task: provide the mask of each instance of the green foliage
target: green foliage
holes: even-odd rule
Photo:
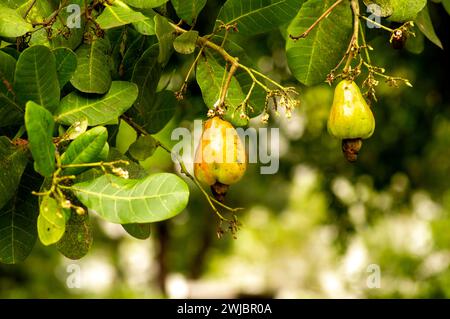
[[[53,143],[53,133],[55,124],[51,113],[43,107],[31,101],[26,104],[25,119],[25,124],[29,141],[29,147],[33,157],[35,170],[42,175],[48,177],[55,171],[55,146]]]
[[[147,18],[141,13],[133,10],[120,0],[116,0],[112,5],[105,4],[105,9],[100,16],[96,19],[96,21],[102,29],[108,29],[136,22],[144,21]]]
[[[107,156],[102,158],[102,151],[107,145],[108,132],[105,127],[99,126],[91,129],[82,134],[73,141],[61,157],[61,165],[67,165],[82,164],[102,161],[106,159]],[[77,175],[88,169],[85,167],[70,167],[63,170],[64,174],[69,175]]]
[[[144,135],[146,136],[141,136],[130,146],[129,151],[130,155],[135,159],[141,161],[143,161],[152,156],[155,151],[157,147],[157,143],[155,139],[150,135]]]
[[[194,0],[190,1],[176,0],[171,0],[172,5],[173,5],[178,16],[191,26],[194,23],[197,17],[202,10],[206,4],[207,0]]]
[[[165,66],[170,58],[173,48],[173,43],[175,36],[174,30],[169,21],[165,18],[160,15],[155,15],[154,19],[155,23],[155,32],[158,39],[159,45],[159,49],[158,62],[163,66]]]
[[[429,40],[442,49],[443,49],[443,46],[441,41],[436,34],[433,26],[429,12],[428,8],[426,5],[418,14],[415,20],[415,22],[419,29]]]
[[[106,95],[98,97],[99,96],[88,97],[75,91],[72,92],[63,98],[57,110],[55,111],[56,121],[68,125],[72,124],[83,118],[87,119],[90,126],[100,125],[109,123],[131,107],[137,96],[138,92],[137,86],[130,82],[114,81]]]
[[[253,35],[263,33],[274,29],[281,25],[290,21],[295,15],[305,0],[277,0],[273,1],[269,0],[249,0],[245,1],[235,0],[229,0],[224,4],[217,19],[225,24],[232,24],[236,23],[241,34],[248,35]]]
[[[7,7],[0,3],[0,36],[5,37],[18,37],[23,35],[32,29],[32,25],[24,20],[17,11]]]
[[[42,243],[46,246],[54,244],[60,240],[64,234],[65,230],[65,218],[64,213],[59,205],[55,199],[47,195],[43,197],[41,203],[40,202],[39,215],[37,221],[37,229],[39,238]]]
[[[96,39],[88,44],[84,44],[76,50],[77,60],[77,67],[71,79],[71,84],[80,91],[86,93],[91,93],[104,94],[110,89],[111,83],[111,75],[108,68],[104,67],[108,64],[108,57],[107,53],[110,49],[110,44],[108,40],[102,39]]]
[[[159,173],[139,180],[135,179],[126,180],[115,176],[102,176],[91,181],[75,184],[72,188],[74,192],[81,202],[89,208],[95,211],[105,219],[113,223],[127,224],[130,223],[149,223],[164,220],[172,217],[178,214],[184,209],[187,204],[189,195],[189,191],[185,182],[175,175],[166,173]]]
[[[167,0],[125,0],[123,1],[130,5],[137,8],[155,8],[160,6],[169,1]]]
[[[13,197],[17,190],[22,175],[28,162],[26,151],[24,147],[13,146],[7,137],[3,136],[0,139],[0,177],[1,175],[0,184],[0,209],[5,206],[8,201]]]
[[[58,106],[60,97],[60,89],[59,85],[55,58],[51,50],[44,46],[32,46],[22,52],[16,64],[14,88],[18,101],[23,105],[29,101],[37,103],[51,112]]]
[[[56,64],[56,68],[59,84],[61,88],[68,82],[69,82],[71,78],[77,67],[77,57],[74,52],[67,48],[62,47],[53,50],[53,55],[54,53]]]
[[[195,51],[196,47],[196,43],[198,38],[198,32],[196,31],[189,31],[185,33],[184,33],[176,38],[173,44],[175,49],[178,53],[185,54],[191,54]]]
[[[201,57],[197,65],[196,75],[196,79],[202,91],[204,101],[209,108],[214,109],[219,100],[222,86],[222,82],[226,74],[225,68],[220,65],[212,55],[208,55],[204,57]],[[230,122],[237,126],[242,126],[247,124],[247,119],[241,119],[237,110],[241,103],[245,97],[244,93],[243,93],[239,83],[235,77],[233,77],[229,88],[225,102],[227,106],[227,110],[224,116]]]
[[[320,242],[313,237],[317,229],[331,236],[341,252],[345,250],[348,238],[356,238],[373,248],[378,242],[384,247],[372,255],[387,269],[386,260],[395,261],[394,271],[411,274],[402,265],[418,265],[420,260],[405,253],[396,254],[388,244],[379,240],[397,219],[375,207],[378,200],[398,187],[384,185],[398,170],[408,175],[415,186],[438,190],[434,195],[441,196],[446,186],[440,177],[448,175],[448,115],[433,108],[446,97],[428,81],[435,75],[416,75],[420,94],[400,88],[389,104],[382,102],[399,84],[410,84],[403,76],[414,78],[412,57],[408,54],[392,55],[386,45],[396,30],[403,30],[407,36],[406,49],[418,59],[435,54],[424,42],[424,36],[442,49],[440,37],[445,22],[432,21],[437,9],[450,9],[449,1],[414,1],[392,0],[363,1],[381,5],[383,29],[375,30],[365,27],[366,7],[357,8],[356,2],[345,0],[334,8],[335,0],[252,0],[240,1],[122,0],[108,1],[74,0],[69,3],[81,5],[80,27],[70,28],[68,19],[74,18],[65,1],[0,0],[0,263],[19,263],[29,255],[37,238],[46,246],[54,244],[60,253],[71,259],[79,259],[88,253],[93,241],[93,230],[101,232],[104,227],[95,227],[98,220],[121,224],[130,235],[138,239],[148,239],[154,228],[162,250],[166,249],[165,236],[170,237],[170,249],[192,238],[192,244],[167,255],[178,261],[169,270],[182,271],[191,260],[195,267],[189,274],[194,279],[201,270],[201,259],[213,241],[207,237],[215,232],[216,223],[204,207],[210,205],[219,218],[219,236],[228,225],[234,234],[239,223],[233,218],[239,217],[251,232],[244,240],[255,246],[225,243],[237,256],[282,263],[284,247],[292,246],[300,255],[299,244]],[[189,172],[189,167],[179,158],[172,162],[171,133],[175,127],[190,128],[193,119],[220,114],[235,126],[258,126],[257,121],[281,126],[280,148],[283,152],[280,173],[274,177],[251,175],[230,189],[226,204],[218,202]],[[380,128],[365,147],[359,163],[351,168],[339,161],[336,142],[326,137],[325,128],[332,94],[326,86],[310,87],[326,81],[330,82],[350,78],[361,87],[365,98],[381,101],[373,110]],[[356,201],[347,204],[339,194],[343,179],[358,183]],[[414,196],[404,197],[392,211],[403,213],[414,205]],[[193,187],[199,187],[201,191],[191,193],[186,182],[173,172],[178,167]],[[367,212],[366,221],[353,225],[349,220],[361,214],[361,204]],[[254,208],[237,215],[229,203]],[[448,245],[448,237],[433,235],[443,251]],[[389,65],[398,76],[390,76],[378,63]],[[393,68],[392,64],[405,60],[410,63],[402,69]],[[159,221],[171,219],[184,211],[183,215],[171,222],[155,225]],[[430,222],[434,232],[443,233],[442,227]],[[309,29],[304,38],[294,41],[288,36],[298,36]],[[289,122],[273,116],[279,114],[294,118]],[[361,174],[372,181],[363,183],[358,179]],[[40,245],[31,261],[44,249]],[[433,182],[422,185],[419,177]],[[10,292],[7,284],[0,295]],[[401,152],[410,152],[411,156],[403,158]],[[0,286],[4,284],[0,266]],[[293,112],[301,99],[302,107]],[[261,212],[263,206],[273,213]],[[283,268],[276,264],[270,271]],[[266,245],[276,252],[269,254]],[[310,256],[304,247],[301,253]],[[380,184],[390,189],[378,189]]]
[[[151,234],[151,223],[146,223],[144,224],[126,224],[122,225],[126,232],[135,238],[143,240],[148,239]]]
[[[327,75],[339,62],[348,47],[348,42],[351,36],[352,24],[352,17],[351,10],[347,3],[342,3],[319,25],[305,38],[296,41],[291,39],[287,40],[286,47],[286,52],[290,69],[295,77],[302,83],[309,86],[318,84],[325,81]],[[289,26],[288,33],[296,36],[301,34],[328,8],[335,2],[331,0],[322,1],[320,0],[310,0],[303,5],[301,9]]]
[[[17,191],[12,197],[7,204],[0,209],[0,263],[13,264],[24,261],[28,256],[32,250],[37,238],[37,233],[36,226],[39,208],[37,197],[31,194],[34,187],[39,187],[40,179],[35,176],[32,172],[25,172],[22,176],[21,183]],[[2,183],[6,183],[2,176]]]
[[[71,212],[70,217],[66,224],[65,228],[65,232],[61,239],[57,242],[56,246],[59,252],[66,257],[70,259],[75,260],[79,259],[83,257],[88,253],[93,241],[93,236],[88,214],[87,213],[80,215],[74,212]]]
[[[425,0],[368,0],[363,0],[367,5],[374,4],[378,5],[381,10],[381,17],[388,17],[389,20],[396,22],[404,22],[409,20],[413,20],[416,16],[425,6],[427,1]]]

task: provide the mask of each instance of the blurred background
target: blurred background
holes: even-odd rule
[[[326,123],[334,91],[326,84],[311,88],[299,87],[288,71],[284,49],[283,30],[245,40],[245,51],[260,70],[286,85],[296,85],[300,91],[301,104],[291,119],[273,116],[269,125],[280,128],[280,171],[275,175],[259,175],[259,165],[251,165],[242,181],[232,187],[227,197],[227,205],[246,208],[237,214],[242,225],[235,239],[229,234],[220,239],[216,238],[217,219],[200,192],[191,184],[190,203],[184,212],[171,220],[154,225],[150,239],[144,241],[132,238],[119,225],[107,224],[91,213],[94,241],[90,253],[79,261],[72,261],[59,254],[54,247],[43,247],[39,242],[25,263],[15,265],[0,265],[0,298],[184,298],[189,297],[212,298],[264,297],[287,298],[450,298],[450,125],[449,54],[418,36],[408,50],[392,50],[389,44],[389,34],[375,31],[370,35],[374,64],[385,67],[389,73],[409,78],[414,87],[392,88],[381,82],[378,88],[378,102],[373,105],[378,127],[371,139],[365,141],[357,164],[348,164],[342,155],[339,142],[327,134]],[[204,119],[206,111],[199,89],[193,80],[176,117],[158,136],[169,143],[171,131],[179,126],[192,128],[193,119]],[[429,3],[436,30],[446,50],[450,47],[450,18],[439,4]],[[221,1],[209,1],[197,24],[204,35],[210,32]],[[158,150],[153,157],[142,164],[150,171],[177,170],[167,154]],[[176,56],[170,64],[178,72],[170,78],[170,87],[177,91],[192,60]],[[125,152],[133,134],[129,128],[122,124],[116,146]],[[73,289],[73,274],[80,274],[79,280]],[[251,126],[261,127],[259,119],[254,119]],[[236,34],[233,39],[238,43],[243,40]]]

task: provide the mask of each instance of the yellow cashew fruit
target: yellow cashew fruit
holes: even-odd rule
[[[233,126],[228,122],[223,120],[219,117],[215,116],[204,123],[202,135],[196,151],[194,165],[194,173],[196,178],[201,182],[210,186],[213,193],[218,200],[223,201],[229,186],[239,181],[245,173],[247,165],[245,149],[238,134]]]
[[[362,140],[371,137],[375,129],[375,120],[372,112],[370,108],[362,95],[360,90],[356,83],[350,80],[343,80],[336,86],[333,103],[329,116],[327,125],[329,133],[333,136],[342,140],[342,147],[345,157],[351,162],[356,161],[358,153],[362,145]]]

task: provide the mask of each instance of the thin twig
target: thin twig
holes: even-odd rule
[[[310,32],[324,19],[328,17],[328,16],[338,5],[344,1],[345,0],[338,0],[324,12],[308,29],[300,35],[298,36],[294,36],[290,34],[289,35],[290,38],[294,40],[299,40],[299,39],[307,37]]]
[[[351,66],[351,62],[355,56],[359,48],[358,42],[359,36],[359,20],[360,12],[358,0],[351,0],[351,6],[353,14],[353,31],[352,38],[351,38],[348,52],[346,54],[348,53],[347,61],[343,71],[344,74],[348,74],[350,70]]]
[[[37,0],[33,0],[33,1],[27,9],[25,13],[24,14],[23,18],[26,19],[27,16],[34,6],[36,4]]]

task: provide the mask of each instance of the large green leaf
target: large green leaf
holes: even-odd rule
[[[300,39],[296,41],[288,38],[286,47],[288,63],[293,75],[302,83],[309,86],[325,81],[327,75],[338,63],[344,54],[348,46],[350,40],[352,29],[352,14],[351,9],[347,2],[343,2],[333,10],[333,12],[325,19],[305,38]],[[304,4],[299,12],[288,28],[289,34],[296,35],[300,35],[328,8],[336,1],[332,0],[310,0]]]
[[[275,29],[279,26],[287,23],[293,19],[304,1],[305,0],[248,0],[244,1],[238,0],[228,0],[223,6],[219,14],[218,20],[226,24],[232,24],[236,23],[240,34],[251,35],[262,33]]]
[[[189,24],[193,24],[197,18],[198,15],[203,8],[206,4],[207,0],[193,0],[189,1],[181,0],[171,0],[172,5],[173,5],[178,16],[179,17]]]
[[[7,7],[0,3],[0,36],[5,37],[19,37],[32,30],[32,25],[23,19],[23,18],[17,11]]]
[[[68,125],[70,125],[83,118],[87,119],[90,126],[105,124],[117,118],[132,106],[138,95],[138,88],[134,83],[118,81],[113,81],[110,89],[106,95],[99,97],[94,97],[90,98],[75,92],[73,92],[64,97],[55,113],[56,121]]]
[[[107,92],[111,85],[111,76],[109,68],[107,67],[109,62],[107,53],[110,49],[110,44],[108,40],[99,38],[94,40],[89,44],[84,44],[76,50],[77,60],[77,67],[70,81],[74,87],[82,92],[91,93],[103,94]]]
[[[53,139],[54,121],[51,113],[41,106],[31,101],[26,104],[25,119],[25,123],[29,141],[29,145],[34,161],[35,170],[42,175],[47,177],[51,176],[55,169],[55,146],[53,143]]]
[[[32,190],[39,188],[40,179],[31,171],[27,169],[22,176],[21,183],[17,192],[6,205],[0,211],[0,263],[13,264],[23,261],[30,253],[36,241],[37,237],[36,225],[38,213],[38,198],[31,193]]]
[[[145,20],[147,18],[141,13],[133,10],[126,4],[119,0],[115,0],[112,5],[105,4],[105,9],[96,20],[96,21],[101,28],[106,30],[112,28],[132,23]]]
[[[186,206],[188,201],[189,193],[188,187],[184,181],[176,175],[167,173],[159,173],[140,180],[125,179],[114,176],[102,176],[94,180],[73,185],[72,188],[79,200],[90,209],[96,212],[103,218],[110,222],[123,224],[134,223],[146,223],[155,222],[168,219],[180,213]]]
[[[124,0],[125,2],[131,6],[138,8],[155,8],[160,6],[169,1],[167,0]]]
[[[155,29],[156,35],[158,39],[159,45],[159,51],[158,62],[163,66],[165,66],[169,60],[171,55],[173,51],[173,42],[175,38],[174,28],[173,28],[168,20],[164,17],[160,15],[155,15],[154,19],[155,23]]]
[[[40,241],[46,246],[53,244],[57,242],[61,239],[64,234],[65,230],[65,219],[64,212],[55,199],[47,195],[42,198],[40,205],[39,214],[37,222],[37,226],[38,234]]]
[[[13,146],[7,137],[3,136],[0,139],[0,208],[2,208],[14,195],[18,187],[22,175],[28,161],[26,152],[26,148]]]
[[[44,46],[33,46],[23,51],[17,62],[15,73],[15,81],[14,88],[19,102],[24,105],[27,101],[33,101],[49,110],[51,112],[56,108],[59,103],[60,97],[60,90],[56,68],[56,61],[54,56],[50,49]]]
[[[200,59],[197,65],[196,80],[200,87],[205,104],[211,109],[215,107],[220,98],[221,91],[225,70],[216,60],[212,55],[208,55]],[[236,111],[236,110],[245,98],[239,83],[235,77],[233,77],[230,84],[225,101],[227,111],[223,117],[237,126],[242,126],[247,124],[247,119],[240,119],[240,112]]]
[[[65,232],[62,238],[57,242],[56,246],[59,252],[69,259],[76,260],[81,258],[87,254],[92,244],[93,236],[91,226],[89,222],[89,215],[86,213],[82,215],[72,212],[70,218],[67,222],[65,228]]]
[[[379,15],[382,17],[388,17],[389,20],[396,22],[404,22],[409,20],[413,20],[419,12],[423,9],[426,4],[427,0],[364,0],[364,2],[372,13]]]
[[[441,41],[437,35],[433,26],[427,5],[423,10],[419,12],[415,21],[415,22],[417,26],[424,35],[433,43],[440,48],[443,49],[443,46]]]
[[[56,63],[56,67],[58,78],[59,83],[61,88],[70,80],[77,67],[77,57],[75,53],[69,49],[64,47],[53,49],[53,54],[55,55]]]
[[[108,135],[106,127],[98,126],[82,134],[71,143],[61,158],[61,164],[64,165],[89,163],[96,162],[101,160],[101,153],[107,143]],[[74,167],[70,168],[65,168],[63,172],[67,175],[75,175],[79,174],[87,169],[82,167]]]

